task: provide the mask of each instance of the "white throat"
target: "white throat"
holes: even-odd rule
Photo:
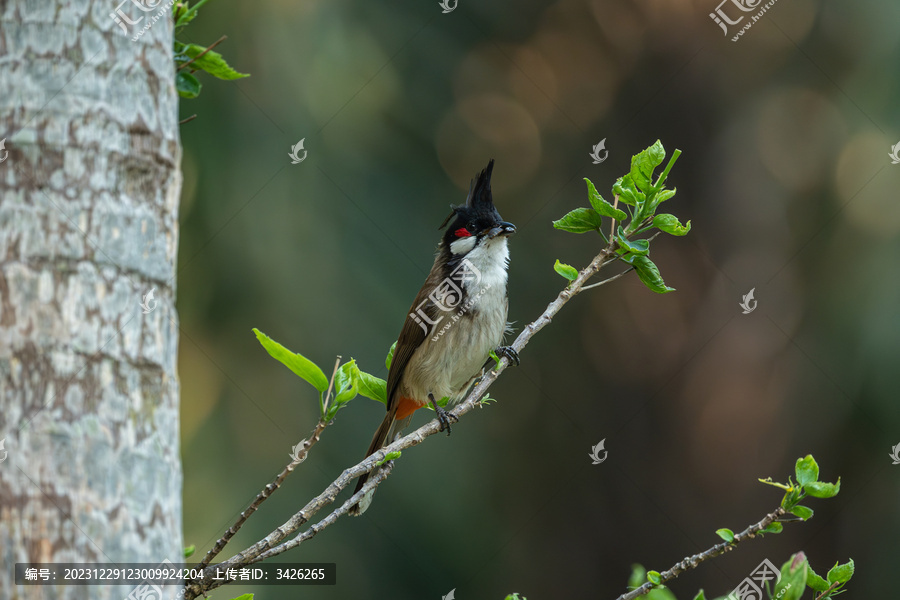
[[[480,280],[466,283],[467,290],[474,286],[480,289],[494,289],[505,295],[507,280],[507,268],[509,260],[509,252],[506,236],[497,236],[475,247],[465,255],[465,259],[480,273]],[[472,237],[454,241],[454,243],[476,238]]]

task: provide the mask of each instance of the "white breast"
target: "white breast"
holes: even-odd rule
[[[447,395],[453,403],[460,400],[474,377],[478,376],[491,351],[501,344],[506,326],[507,312],[507,267],[509,256],[506,236],[499,236],[471,250],[466,257],[479,276],[465,283],[467,304],[454,312],[447,313],[412,356],[401,381],[400,394],[425,402],[430,391],[438,400]]]

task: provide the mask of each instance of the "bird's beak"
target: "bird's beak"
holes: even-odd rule
[[[514,234],[516,231],[516,226],[511,223],[507,222],[500,222],[498,225],[490,229],[487,233],[487,237],[491,239],[500,235],[508,236]]]

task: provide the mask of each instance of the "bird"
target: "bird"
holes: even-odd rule
[[[494,162],[492,158],[471,183],[465,204],[451,207],[451,212],[438,230],[446,228],[438,245],[432,269],[414,300],[398,337],[386,383],[386,415],[375,433],[366,454],[366,458],[394,441],[408,424],[414,411],[430,404],[435,411],[442,431],[451,432],[451,422],[457,419],[437,403],[447,396],[447,407],[462,401],[475,381],[493,361],[491,351],[519,365],[519,356],[511,346],[501,346],[505,334],[512,329],[507,321],[508,307],[507,287],[509,255],[508,238],[516,232],[516,226],[502,219],[492,200],[491,179]],[[374,493],[373,488],[350,509],[350,515],[359,516],[369,507]],[[362,474],[353,494],[362,488],[370,474]]]

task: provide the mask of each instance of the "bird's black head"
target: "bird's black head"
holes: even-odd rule
[[[503,221],[493,203],[490,182],[494,162],[492,158],[488,164],[471,183],[469,193],[465,204],[452,207],[453,211],[440,227],[450,225],[444,234],[442,246],[455,255],[464,255],[475,247],[500,236],[506,237],[516,232],[516,227],[511,223]]]

